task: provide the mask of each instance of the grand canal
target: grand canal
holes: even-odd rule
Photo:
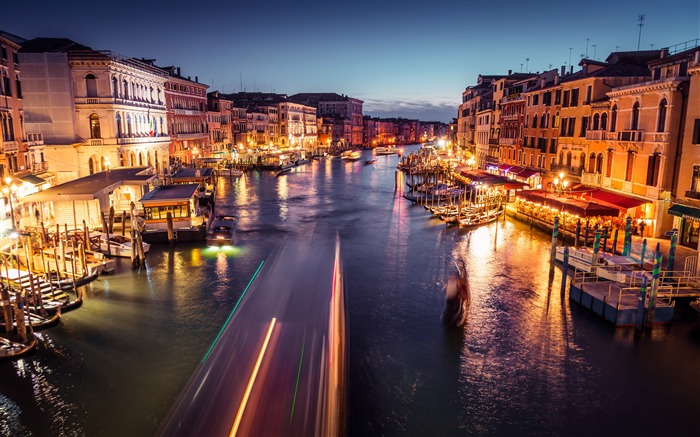
[[[337,230],[340,234],[349,314],[349,435],[697,435],[700,406],[700,322],[696,315],[681,311],[677,321],[635,341],[632,330],[614,328],[572,304],[559,292],[559,269],[550,283],[548,264],[550,237],[509,219],[465,233],[446,228],[420,207],[412,206],[395,191],[396,156],[380,156],[375,165],[328,160],[317,161],[280,177],[252,172],[238,180],[219,180],[216,212],[239,216],[238,248],[216,253],[198,245],[155,246],[147,256],[147,268],[133,272],[125,260],[115,275],[101,277],[87,287],[83,308],[64,314],[61,325],[40,333],[42,345],[33,356],[14,362],[0,363],[0,435],[152,436],[259,265],[283,239],[292,234],[309,235],[318,226]],[[441,321],[444,283],[453,269],[453,259],[464,258],[470,275],[472,297],[466,327],[448,330]]]

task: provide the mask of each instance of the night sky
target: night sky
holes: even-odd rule
[[[638,16],[645,14],[639,49],[657,49],[700,38],[700,1],[682,1],[444,1],[378,0],[360,1],[220,1],[44,0],[1,0],[0,5],[0,29],[29,39],[36,37],[65,37],[98,50],[111,50],[128,56],[154,58],[159,66],[180,65],[183,74],[210,85],[210,91],[235,92],[243,90],[294,94],[300,92],[336,92],[365,100],[364,113],[376,116],[399,116],[448,122],[456,115],[464,88],[475,83],[478,74],[505,74],[508,70],[537,72],[577,62],[585,55],[588,38],[588,57],[604,60],[612,50],[637,50],[639,33]]]

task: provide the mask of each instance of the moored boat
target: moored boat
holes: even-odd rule
[[[206,242],[209,247],[227,246],[235,244],[235,235],[236,221],[235,217],[222,215],[216,217],[211,223],[206,238]]]
[[[128,236],[124,236],[116,234],[109,234],[109,245],[107,241],[107,234],[102,233],[100,239],[100,250],[106,254],[119,257],[126,257],[130,258],[132,255],[132,239]],[[145,254],[150,250],[150,243],[142,242],[143,253]]]

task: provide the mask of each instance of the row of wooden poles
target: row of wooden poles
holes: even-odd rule
[[[653,258],[654,260],[650,285],[646,276],[643,276],[639,294],[635,328],[635,336],[640,336],[644,325],[651,330],[654,320],[663,259],[660,249],[660,243],[657,243]],[[550,276],[552,275],[556,258],[556,249],[559,235],[559,216],[554,218],[550,261]],[[628,217],[626,223],[622,256],[631,256],[631,223],[632,219]],[[564,245],[561,290],[561,295],[565,293],[568,272],[569,254],[569,247]],[[672,271],[674,266],[678,232],[674,232],[671,238],[667,270]],[[593,248],[593,259],[596,263],[600,252],[601,240],[604,231],[595,229]],[[647,243],[644,238],[640,256],[640,267],[643,267]],[[579,220],[576,236],[576,247],[578,244],[580,226]],[[617,228],[612,250],[614,255],[617,241]],[[648,308],[645,306],[648,297]],[[604,244],[603,252],[606,246]]]

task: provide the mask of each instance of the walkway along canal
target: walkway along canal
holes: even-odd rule
[[[275,178],[271,172],[249,172],[239,179],[220,178],[217,189],[217,213],[238,216],[238,248],[211,251],[199,243],[152,246],[145,267],[132,271],[128,260],[117,259],[115,275],[102,276],[84,288],[83,308],[64,314],[59,325],[41,333],[37,352],[16,362],[0,363],[0,421],[4,433],[12,435],[60,435],[153,436],[228,316],[257,268],[288,235],[306,236],[321,224],[340,232],[348,304],[349,400],[348,435],[694,435],[700,388],[700,322],[696,312],[679,304],[673,322],[635,339],[633,328],[615,328],[560,294],[560,269],[549,279],[551,235],[509,218],[467,232],[430,218],[423,206],[412,206],[395,187],[397,156],[378,156],[374,165],[362,165],[372,155],[367,149],[359,162],[322,159]],[[471,300],[463,327],[449,330],[442,322],[445,281],[452,275],[455,256],[463,259],[470,276]]]

